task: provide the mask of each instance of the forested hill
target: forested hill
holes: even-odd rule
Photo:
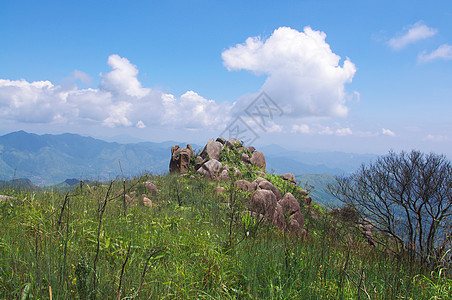
[[[173,142],[161,143],[146,142],[134,144],[122,144],[111,142],[107,142],[89,137],[72,134],[50,135],[51,134],[39,135],[18,131],[0,137],[0,179],[8,180],[15,178],[29,178],[34,184],[49,185],[62,182],[69,178],[95,179],[106,180],[121,174],[119,163],[120,162],[125,175],[135,175],[141,172],[161,173],[167,170],[170,152],[170,144]]]

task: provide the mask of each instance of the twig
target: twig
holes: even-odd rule
[[[118,160],[120,168],[122,174],[123,184],[123,203],[124,213],[124,217],[126,217],[126,212],[127,208],[126,201],[126,183],[124,173],[121,164],[120,160]]]
[[[60,229],[60,225],[62,224],[62,219],[66,204],[68,202],[69,198],[69,192],[68,192],[65,197],[65,199],[62,207],[60,213],[60,214],[57,228],[59,232]]]

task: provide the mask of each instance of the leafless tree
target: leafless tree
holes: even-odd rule
[[[328,186],[330,193],[338,199],[359,211],[362,217],[369,219],[377,230],[386,234],[381,236],[391,237],[379,242],[395,251],[405,251],[413,258],[419,258],[423,263],[434,264],[450,249],[451,235],[450,225],[452,212],[452,166],[445,156],[431,153],[429,155],[414,150],[409,153],[405,152],[398,154],[391,151],[388,155],[383,156],[368,165],[363,165],[354,173],[350,176],[343,176],[337,177],[337,184]]]

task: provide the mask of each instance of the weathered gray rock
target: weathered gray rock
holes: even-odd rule
[[[225,145],[226,141],[226,139],[221,137],[218,137],[216,140],[216,141],[221,143],[221,144]]]
[[[193,151],[191,148],[191,152],[189,148],[180,148],[180,145],[176,145],[171,148],[171,158],[169,168],[170,173],[177,173],[184,174],[188,172],[192,155],[191,155]]]
[[[281,205],[284,215],[288,217],[289,219],[288,229],[293,232],[297,232],[303,227],[304,223],[304,218],[301,212],[299,204],[295,197],[290,193],[286,193],[282,199],[278,203]]]
[[[221,142],[213,141],[213,139],[210,139],[204,148],[200,155],[203,159],[206,159],[208,155],[209,159],[213,159],[218,160],[219,158],[220,153],[224,146],[223,145]]]
[[[238,187],[244,191],[248,191],[251,192],[256,190],[257,188],[257,184],[254,182],[250,182],[246,180],[238,180],[234,182],[234,185]]]
[[[252,146],[249,146],[248,149],[249,152],[252,153],[256,150],[256,148]]]
[[[152,200],[145,196],[143,196],[143,200],[142,198],[143,204],[144,206],[151,207],[153,206],[153,204]]]
[[[283,179],[292,183],[296,184],[296,180],[294,174],[290,173],[286,173],[282,175],[281,174],[281,178],[283,178]]]
[[[203,164],[197,171],[197,173],[203,175],[208,178],[213,179],[215,178],[220,169],[221,169],[222,165],[219,161],[215,159],[211,159]]]
[[[282,197],[280,192],[277,187],[272,184],[272,183],[267,180],[263,180],[265,181],[261,181],[258,185],[258,188],[266,190],[268,190],[272,191],[275,195],[277,200],[280,200]]]
[[[249,204],[249,210],[263,215],[270,220],[272,220],[277,206],[277,202],[276,197],[272,191],[266,190],[256,190],[252,195]]]
[[[190,152],[190,156],[193,157],[194,156],[194,152],[192,146],[189,144],[187,144],[187,148]]]
[[[253,182],[257,184],[258,186],[260,182],[267,181],[265,178],[261,177],[257,177]]]
[[[252,155],[251,160],[250,160],[252,164],[259,168],[263,170],[265,170],[266,166],[266,161],[264,155],[261,151],[255,151]]]
[[[310,205],[312,202],[312,200],[311,195],[310,197],[309,195],[305,197],[304,202],[306,205]]]
[[[218,178],[221,180],[228,180],[230,179],[229,174],[229,170],[223,169],[225,170],[220,171]]]
[[[148,193],[157,193],[158,191],[158,190],[154,182],[152,181],[147,181],[143,183],[146,186]]]
[[[233,150],[237,148],[242,146],[241,142],[238,140],[234,138],[231,138],[231,139],[227,141],[225,146],[230,149],[234,149]]]

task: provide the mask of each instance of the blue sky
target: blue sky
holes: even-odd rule
[[[447,1],[164,1],[11,1],[0,1],[0,135],[17,129],[40,133],[72,132],[99,137],[127,135],[150,141],[178,140],[201,144],[225,131],[238,117],[248,131],[242,134],[258,145],[275,143],[287,148],[304,150],[385,153],[390,149],[401,150],[419,149],[452,155],[452,3]],[[263,103],[259,96],[261,91],[265,91],[272,101],[283,113],[267,118],[265,125],[248,113]]]

